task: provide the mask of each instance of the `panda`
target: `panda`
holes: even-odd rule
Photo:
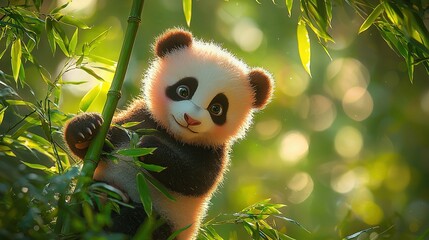
[[[107,137],[116,149],[127,148],[130,144],[130,139],[126,132],[115,126],[130,122],[139,122],[130,130],[147,129],[156,129],[153,134],[145,135],[139,140],[139,147],[157,148],[152,154],[140,157],[140,161],[165,167],[161,172],[149,172],[152,176],[164,185],[177,200],[172,201],[155,189],[150,190],[154,210],[166,223],[153,233],[153,239],[165,239],[175,231],[190,226],[178,235],[176,239],[195,239],[202,220],[206,213],[210,199],[221,182],[229,164],[229,156],[232,144],[243,137],[250,125],[254,112],[264,108],[270,101],[273,93],[274,83],[272,76],[262,68],[251,68],[227,51],[213,43],[195,39],[191,33],[185,30],[176,28],[167,30],[156,39],[154,46],[155,57],[142,80],[142,93],[131,102],[125,110],[121,111],[115,116]],[[128,197],[130,202],[141,206],[136,180],[136,175],[143,170],[133,164],[132,159],[119,156],[119,161],[101,159],[92,178],[96,181],[104,182],[119,189]],[[84,158],[88,146],[92,138],[97,132],[103,120],[98,113],[84,113],[76,116],[65,125],[64,132],[65,141],[73,154],[80,158]],[[114,221],[112,229],[132,235],[146,218],[144,213],[137,214],[138,210],[122,211],[118,221]]]

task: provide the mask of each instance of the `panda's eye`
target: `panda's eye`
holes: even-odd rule
[[[217,116],[218,116],[222,115],[223,109],[221,104],[217,103],[210,105],[209,108],[209,112],[214,115]]]
[[[177,87],[176,91],[177,95],[184,99],[188,99],[190,94],[190,90],[188,86],[184,85],[181,85]]]

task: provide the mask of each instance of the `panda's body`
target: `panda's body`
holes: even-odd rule
[[[169,30],[156,41],[155,51],[158,58],[154,60],[143,80],[143,96],[133,101],[126,110],[119,113],[112,121],[116,124],[123,124],[129,122],[140,122],[130,130],[147,129],[157,129],[153,134],[143,136],[140,140],[139,147],[156,147],[155,153],[139,158],[142,162],[167,167],[159,173],[149,173],[171,191],[177,201],[171,201],[156,189],[150,190],[155,210],[167,223],[165,231],[171,232],[192,225],[176,238],[181,239],[192,239],[196,237],[202,217],[206,214],[208,202],[222,179],[229,162],[229,153],[231,145],[235,140],[242,137],[250,124],[253,110],[263,108],[270,99],[272,92],[272,79],[266,72],[260,69],[250,70],[246,65],[218,46],[193,39],[191,34],[182,30]],[[140,202],[136,181],[137,172],[143,171],[136,166],[131,159],[121,156],[118,164],[107,160],[101,160],[94,174],[94,180],[105,182],[122,190],[134,202]],[[86,152],[87,145],[102,120],[95,114],[84,114],[76,117],[65,127],[65,139],[73,153],[82,158]],[[130,141],[128,135],[119,128],[113,126],[107,136],[116,148],[128,148]],[[167,233],[161,233],[159,238],[164,238]]]

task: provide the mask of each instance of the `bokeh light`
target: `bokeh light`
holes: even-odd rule
[[[256,50],[261,44],[263,39],[263,33],[257,26],[255,22],[251,19],[247,18],[244,18],[237,21],[234,26],[232,31],[232,35],[234,40],[241,49],[248,52],[252,52]]]
[[[328,129],[333,123],[336,117],[336,109],[334,103],[328,98],[322,95],[314,95],[310,97],[308,116],[307,119],[313,131],[322,131]]]
[[[287,184],[288,200],[292,203],[297,204],[301,203],[307,199],[311,194],[314,188],[314,184],[313,180],[309,174],[305,172],[299,172],[295,174],[294,174]]]
[[[366,89],[370,81],[370,76],[368,71],[366,67],[359,61],[355,59],[349,58],[341,58],[335,60],[330,63],[327,69],[326,79],[325,84],[326,89],[331,95],[339,100],[342,100],[344,96],[351,88],[356,87],[360,87]]]
[[[287,133],[282,137],[282,138],[279,150],[279,153],[282,160],[288,163],[296,163],[307,155],[309,148],[309,142],[306,136],[302,133],[298,131],[291,131]]]
[[[341,128],[340,128],[336,135],[334,140],[335,148],[336,152],[341,156],[345,158],[352,158],[357,156],[360,152],[363,146],[363,138],[361,132],[355,128],[350,126],[345,126]]]
[[[368,91],[364,88],[360,87],[352,87],[346,92],[342,100],[342,105],[345,112],[350,118],[356,121],[362,121],[369,117],[373,110],[373,101],[371,96]]]

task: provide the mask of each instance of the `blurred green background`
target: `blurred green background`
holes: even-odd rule
[[[334,7],[331,34],[336,42],[327,45],[333,60],[327,56],[315,37],[310,34],[312,55],[311,59],[312,79],[304,70],[299,59],[296,36],[297,12],[289,17],[284,2],[266,0],[194,1],[191,27],[186,27],[181,1],[163,0],[146,0],[142,20],[129,67],[120,104],[120,108],[140,93],[141,79],[153,55],[151,48],[154,38],[168,28],[179,26],[191,30],[196,37],[218,43],[252,66],[260,66],[271,72],[276,79],[276,91],[272,103],[255,117],[254,124],[245,139],[236,143],[233,149],[231,166],[223,185],[213,198],[207,220],[222,213],[234,213],[251,204],[271,197],[272,202],[287,204],[283,211],[284,215],[299,222],[313,233],[310,235],[294,224],[277,222],[278,227],[297,239],[335,239],[378,225],[377,233],[397,239],[413,239],[429,229],[429,80],[423,67],[417,67],[413,83],[409,82],[405,63],[386,44],[374,27],[360,35],[356,34],[363,21],[346,4]],[[108,36],[93,53],[117,61],[132,1],[74,0],[65,10],[83,19],[93,29],[80,31],[80,38],[89,40],[110,27]],[[62,108],[64,112],[78,113],[77,103],[96,81],[94,83],[64,87]],[[41,43],[36,54],[41,63],[53,72],[61,63],[61,58],[53,59],[46,41]],[[234,237],[244,239],[242,230],[232,225],[216,228],[224,238]],[[91,80],[80,69],[68,73],[64,78],[71,81]],[[89,110],[100,111],[103,98]],[[34,80],[34,89],[44,96],[44,91]],[[50,6],[46,1],[43,6],[51,10],[58,2]],[[293,11],[300,11],[296,2]]]

